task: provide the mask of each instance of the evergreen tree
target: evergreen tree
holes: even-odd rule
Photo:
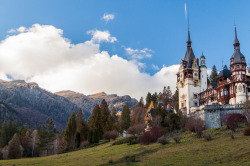
[[[137,106],[142,107],[144,107],[144,104],[143,97],[141,97],[139,102],[138,102]]]
[[[127,130],[130,126],[131,119],[130,118],[130,110],[128,104],[127,102],[127,104],[123,106],[123,108],[121,116],[121,129],[122,131]]]
[[[118,117],[116,114],[116,110],[115,107],[112,107],[111,114],[111,120],[112,124],[111,127],[112,125],[112,130],[117,130],[118,131],[119,130]]]
[[[49,117],[46,121],[46,128],[48,140],[48,143],[53,142],[55,139],[56,135],[56,131],[54,123],[52,119],[50,118]]]
[[[107,101],[106,103],[105,99],[103,99],[100,106],[101,116],[101,120],[102,132],[100,133],[101,135],[106,132],[109,131],[111,131],[112,127],[111,125],[112,125],[111,119],[112,121],[111,117],[110,110],[109,112]]]
[[[47,150],[47,146],[49,141],[48,140],[48,136],[47,138],[48,134],[48,131],[47,133],[46,129],[44,125],[41,125],[38,130],[38,134],[39,142],[37,143],[39,150]]]
[[[158,96],[156,92],[151,96],[151,100],[153,101],[155,107],[157,107],[158,103]]]
[[[22,155],[21,157],[22,153],[20,145],[19,136],[18,138],[17,134],[14,134],[13,138],[9,141],[8,146],[8,158],[11,159],[17,159],[22,157]]]
[[[148,108],[152,100],[152,96],[150,92],[149,91],[146,97],[146,108]]]
[[[179,91],[177,87],[175,93],[173,96],[173,102],[174,104],[173,105],[175,109],[175,110],[179,110]]]
[[[75,111],[73,111],[68,121],[64,136],[64,138],[63,138],[66,148],[66,150],[75,149],[76,145],[75,143],[77,142],[75,142],[76,136],[76,129],[77,131],[76,122],[76,116]]]
[[[212,83],[216,83],[217,81],[217,77],[218,75],[217,70],[215,65],[213,65],[212,71],[210,77],[210,82]]]
[[[5,122],[2,126],[1,133],[1,140],[0,138],[1,147],[3,147],[7,145],[8,143],[12,138],[14,134],[18,132],[18,128],[17,123],[16,121],[9,121],[9,123]]]
[[[83,118],[83,114],[81,109],[80,109],[77,114],[76,120],[77,126],[77,132],[79,133],[80,139],[81,142],[87,140],[88,131],[88,127],[86,123],[84,122]]]
[[[100,108],[98,104],[97,103],[93,110],[92,115],[90,118],[90,126],[89,124],[90,130],[88,140],[89,140],[91,144],[91,142],[95,143],[99,142],[100,134],[102,133],[102,129],[101,114]],[[94,137],[96,138],[93,138]]]

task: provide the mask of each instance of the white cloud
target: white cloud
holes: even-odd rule
[[[176,74],[179,68],[179,65],[164,67],[152,76],[139,70],[144,65],[146,65],[135,60],[127,60],[122,58],[117,55],[109,55],[109,53],[105,51],[100,51],[99,44],[102,41],[111,42],[111,39],[105,40],[110,37],[99,39],[98,41],[95,33],[91,33],[94,37],[89,41],[77,44],[72,44],[69,39],[63,38],[63,31],[52,26],[35,24],[30,28],[26,28],[25,31],[8,37],[0,43],[0,70],[3,74],[0,73],[0,78],[4,77],[7,79],[6,75],[10,75],[15,79],[23,79],[29,82],[37,82],[40,86],[53,92],[64,90],[71,90],[83,93],[87,95],[103,91],[111,94],[115,93],[119,95],[130,95],[138,99],[142,96],[145,97],[148,92],[157,92],[162,91],[163,87],[169,85],[174,91],[176,84]]]
[[[208,68],[207,71],[208,76],[209,78],[212,72],[212,69],[210,68]]]
[[[159,67],[156,65],[152,64],[152,68],[155,70],[159,70]]]
[[[104,13],[103,17],[101,19],[105,21],[106,21],[106,23],[114,19],[115,17],[115,15],[114,14],[110,14]]]
[[[145,48],[140,50],[140,49],[125,48],[125,50],[126,54],[130,56],[131,59],[138,59],[138,60],[146,58],[151,58],[152,56],[153,51],[151,49]]]
[[[110,31],[104,31],[94,30],[90,30],[92,31],[88,31],[87,34],[91,34],[93,36],[91,40],[92,43],[100,43],[104,41],[107,42],[113,43],[118,40],[115,38],[117,37],[112,37],[109,32]]]

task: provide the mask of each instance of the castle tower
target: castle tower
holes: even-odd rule
[[[232,97],[229,102],[231,104],[240,104],[245,102],[247,98],[247,89],[246,70],[246,63],[244,55],[240,52],[240,43],[237,37],[236,26],[235,29],[235,39],[233,44],[234,46],[234,52],[231,58],[230,59],[230,64],[232,75],[233,85],[235,86],[231,87],[231,91],[232,89],[234,93],[233,99]]]
[[[204,92],[207,88],[207,69],[205,61],[206,58],[205,57],[202,52],[202,56],[200,58],[201,63],[200,68],[200,73],[201,87],[201,92]]]
[[[180,60],[180,66],[179,71],[177,74],[177,84],[179,92],[179,107],[184,113],[189,114],[190,112],[190,107],[197,106],[199,106],[199,95],[201,88],[200,74],[199,63],[199,59],[196,59],[191,46],[190,33],[188,29],[188,31],[187,49],[184,60]]]

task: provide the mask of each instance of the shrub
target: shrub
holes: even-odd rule
[[[250,136],[250,127],[246,127],[244,130],[244,135],[246,136]]]
[[[228,129],[232,130],[234,133],[237,126],[238,128],[238,124],[244,122],[246,122],[246,117],[241,114],[237,113],[229,113],[231,114],[226,114],[224,118],[221,120],[225,123],[226,123]]]
[[[145,124],[141,123],[142,124],[137,124],[131,127],[127,130],[128,134],[136,135],[140,135],[144,130],[145,128]]]
[[[206,133],[208,134],[204,134],[203,137],[204,137],[206,141],[208,141],[212,140],[212,137],[210,133]]]
[[[106,140],[110,140],[111,139],[115,140],[119,135],[119,133],[115,130],[111,131],[108,131],[104,133],[103,138]]]
[[[181,137],[179,136],[174,136],[173,139],[176,143],[180,143],[181,139]]]
[[[149,131],[145,132],[144,133],[141,137],[140,135],[140,142],[141,144],[145,144],[147,145],[153,143],[155,143],[159,137],[160,137],[165,134],[164,133],[164,132],[162,128],[157,126],[153,126],[155,127],[152,127]]]
[[[197,137],[200,138],[201,138],[202,134],[202,130],[203,131],[205,127],[205,123],[201,118],[191,117],[189,118],[188,119],[186,125],[186,129],[192,132],[195,132]]]
[[[80,147],[82,148],[86,148],[91,144],[87,141],[85,141],[81,143]]]
[[[119,145],[127,143],[130,145],[139,143],[139,141],[138,137],[134,136],[129,136],[131,137],[126,137],[122,139],[116,141],[111,145]]]
[[[157,142],[162,144],[163,145],[169,144],[170,141],[163,135],[164,136],[162,136],[159,138],[158,138]]]

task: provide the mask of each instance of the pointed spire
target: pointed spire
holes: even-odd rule
[[[234,42],[233,46],[234,44],[234,49],[238,49],[240,44],[238,39],[237,36],[236,25],[235,28],[235,38]]]
[[[187,47],[191,47],[191,43],[192,43],[190,39],[190,35],[189,26],[189,15],[188,17],[188,34]]]

